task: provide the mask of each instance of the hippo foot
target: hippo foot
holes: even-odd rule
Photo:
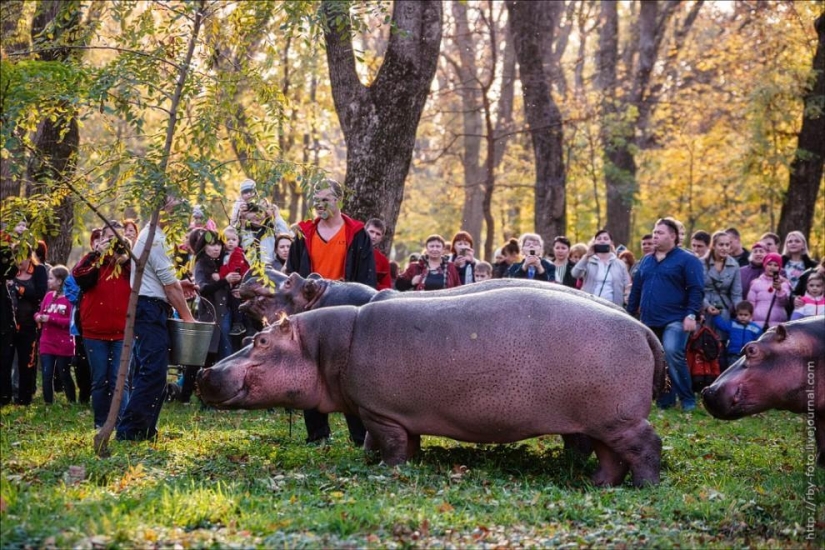
[[[594,485],[601,487],[609,487],[621,485],[629,469],[629,465],[621,459],[619,455],[601,441],[592,440],[592,444],[600,464],[591,478]]]
[[[364,447],[365,457],[368,464],[379,464],[381,459],[380,451],[380,447],[375,439],[367,431],[364,442]]]
[[[390,466],[402,464],[419,451],[420,445],[420,435],[414,434],[409,434],[403,426],[388,419],[374,415],[367,411],[362,411],[362,417],[367,433],[365,440],[365,448],[369,449],[380,448],[382,462]]]
[[[660,482],[661,440],[646,420],[639,420],[635,425],[625,426],[605,434],[598,440],[594,440],[594,445],[601,467],[606,473],[601,475],[600,479],[605,478],[609,481],[615,481],[618,477],[618,473],[622,472],[621,480],[629,467],[632,473],[634,486],[641,487],[648,485],[656,485]]]

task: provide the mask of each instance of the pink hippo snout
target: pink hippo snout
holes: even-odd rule
[[[747,370],[738,365],[744,361],[740,360],[726,371],[711,385],[702,390],[702,397],[705,407],[712,416],[725,420],[735,420],[757,411],[748,410],[746,398],[748,394],[746,387],[749,382],[746,378]]]

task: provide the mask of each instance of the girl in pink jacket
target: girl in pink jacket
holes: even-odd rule
[[[74,340],[69,331],[69,326],[72,313],[72,306],[63,291],[64,282],[70,273],[65,266],[57,265],[51,268],[48,277],[48,292],[42,301],[40,309],[34,317],[41,329],[39,344],[42,373],[43,400],[48,404],[52,404],[54,400],[54,379],[55,373],[62,378],[67,400],[72,403],[76,402],[75,387],[70,374],[70,361],[74,354]]]
[[[825,315],[825,278],[818,273],[814,273],[807,279],[806,286],[806,294],[802,297],[797,299],[802,303],[792,313],[791,320],[801,319],[807,317],[821,315]]]
[[[760,276],[752,281],[747,298],[754,306],[753,321],[765,330],[771,326],[788,321],[788,314],[785,307],[791,298],[792,291],[789,281],[779,274],[782,267],[782,257],[775,253],[771,253],[766,255],[763,261],[764,271]]]

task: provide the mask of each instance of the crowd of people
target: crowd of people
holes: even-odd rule
[[[548,248],[540,234],[525,233],[502,244],[491,263],[478,259],[471,234],[458,230],[449,241],[437,233],[426,237],[421,254],[412,254],[403,270],[378,250],[387,229],[382,220],[357,221],[340,211],[344,194],[340,183],[325,179],[310,191],[316,218],[288,227],[275,207],[259,197],[254,180],[244,180],[228,226],[221,231],[200,206],[191,209],[187,241],[174,246],[164,231],[166,221],[182,214],[180,199],[168,197],[153,240],[139,292],[130,370],[118,416],[117,439],[134,440],[156,439],[158,416],[168,393],[169,317],[216,323],[205,366],[210,366],[240,349],[242,337],[260,328],[241,313],[238,287],[251,265],[261,263],[269,269],[308,276],[314,272],[327,279],[358,282],[379,289],[422,291],[452,288],[494,278],[530,279],[577,288],[619,306],[651,328],[663,344],[672,387],[657,403],[662,409],[680,404],[683,411],[695,409],[696,400],[685,361],[688,336],[700,326],[712,328],[726,347],[725,365],[737,360],[746,345],[776,323],[825,313],[825,262],[812,260],[803,233],[793,230],[783,240],[769,231],[746,250],[736,228],[686,235],[683,225],[673,218],[660,218],[640,241],[640,259],[602,228],[586,243],[572,243],[566,236],[556,236]],[[70,402],[91,403],[95,428],[102,426],[109,414],[123,348],[127,306],[136,275],[135,262],[148,242],[150,225],[140,230],[134,220],[111,221],[92,232],[88,251],[73,268],[46,264],[45,247],[32,247],[21,237],[27,229],[24,221],[2,234],[2,358],[0,362],[0,404],[31,404],[41,372],[42,399],[51,405],[59,392]],[[317,411],[304,411],[308,443],[325,442],[331,435],[327,416]],[[186,403],[191,399],[197,366],[185,367],[175,396]],[[366,432],[358,416],[346,415],[350,438],[357,445],[363,444]]]

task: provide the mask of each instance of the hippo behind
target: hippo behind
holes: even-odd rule
[[[319,308],[340,305],[360,306],[369,302],[393,299],[413,299],[473,294],[489,290],[505,288],[532,288],[575,295],[611,307],[619,309],[613,303],[584,292],[561,285],[523,279],[495,279],[443,290],[423,292],[400,292],[393,290],[384,290],[379,292],[366,285],[350,282],[329,281],[312,274],[306,279],[295,273],[286,276],[280,273],[274,284],[267,284],[256,278],[245,279],[240,289],[241,297],[246,300],[242,307],[243,311],[257,321],[261,321],[265,318],[271,321],[277,319],[282,312],[289,315]]]
[[[288,275],[279,272],[275,279],[269,277],[273,284],[254,277],[244,281],[240,288],[240,297],[245,300],[241,307],[242,311],[257,321],[277,319],[281,313],[292,314],[319,308],[341,305],[359,306],[368,303],[378,292],[370,286],[355,282],[329,281],[313,273],[306,279],[295,273]]]
[[[743,350],[743,357],[727,370],[711,385],[703,390],[702,397],[706,408],[714,417],[725,420],[734,420],[771,409],[787,410],[797,413],[813,414],[818,452],[817,464],[825,468],[825,317],[817,316],[778,325],[770,329],[756,341],[748,344]]]
[[[469,442],[506,443],[550,433],[582,433],[592,437],[600,466],[593,478],[598,485],[619,485],[630,468],[635,484],[658,483],[662,442],[647,421],[652,399],[663,389],[665,374],[664,353],[652,331],[625,314],[569,294],[514,287],[461,296],[375,302],[361,307],[332,307],[295,315],[256,335],[251,345],[199,374],[198,385],[202,400],[222,408],[265,408],[277,406],[359,414],[368,430],[368,443],[379,449],[386,464],[402,463],[417,450],[421,435],[438,435]],[[501,307],[507,304],[518,304],[517,308]]]

